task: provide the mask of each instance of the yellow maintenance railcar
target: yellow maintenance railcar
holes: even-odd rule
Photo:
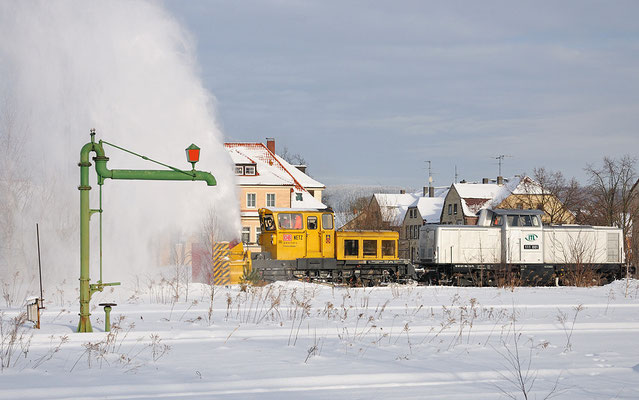
[[[398,258],[398,233],[393,231],[335,231],[334,216],[332,210],[263,208],[259,210],[261,229],[259,240],[262,252],[235,252],[239,257],[235,257],[234,265],[243,264],[244,268],[259,272],[265,281],[288,280],[295,279],[371,285],[387,282],[402,281],[415,278],[415,269],[409,261]]]

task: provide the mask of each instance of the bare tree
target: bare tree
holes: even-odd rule
[[[397,224],[394,224],[392,208],[385,204],[380,204],[380,200],[376,199],[374,195],[370,197],[359,197],[352,200],[349,206],[349,210],[353,218],[345,225],[345,229],[350,230],[397,230]]]
[[[533,175],[533,179],[538,183],[542,190],[543,194],[542,198],[540,199],[542,208],[548,216],[550,223],[564,223],[573,222],[576,212],[583,204],[583,192],[579,183],[574,177],[568,180],[563,175],[561,171],[546,170],[544,167],[534,168]]]
[[[282,158],[289,163],[293,165],[307,165],[306,160],[298,153],[292,153],[285,145],[278,155]]]
[[[562,224],[575,222],[575,215],[571,210],[579,205],[581,192],[579,183],[574,178],[568,181],[560,171],[553,171],[547,170],[543,167],[539,167],[534,169],[532,180],[523,174],[524,177],[517,188],[522,191],[515,194],[516,200],[519,206],[526,209],[538,209],[545,212],[543,219],[545,223],[557,223]]]
[[[622,229],[626,240],[631,237],[632,221],[639,221],[639,195],[637,173],[635,167],[637,162],[637,158],[627,155],[617,159],[605,157],[600,168],[589,164],[585,169],[589,176],[591,203],[588,209],[590,223],[611,226],[616,226]],[[626,257],[630,259],[631,250],[626,246]]]

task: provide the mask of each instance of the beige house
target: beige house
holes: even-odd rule
[[[528,176],[517,176],[506,180],[500,176],[495,182],[485,178],[481,183],[456,183],[452,185],[445,199],[441,214],[441,224],[473,225],[477,223],[479,211],[483,209],[511,208],[528,209],[539,209],[545,211],[542,220],[546,223],[575,223],[575,216],[562,205],[555,195],[545,193],[541,186]]]
[[[241,205],[242,241],[249,249],[258,250],[257,239],[260,232],[258,209],[266,207],[285,208],[327,208],[321,201],[324,185],[305,174],[305,166],[294,166],[275,154],[275,140],[267,139],[266,145],[262,143],[225,143],[225,147],[229,153],[234,164]]]

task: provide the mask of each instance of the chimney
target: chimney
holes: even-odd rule
[[[301,171],[301,172],[306,173],[307,166],[302,164],[300,165],[294,165],[294,167]]]
[[[429,192],[429,188],[425,186],[423,188],[423,197],[426,197],[427,196]]]
[[[267,142],[267,147],[269,150],[270,151],[275,154],[275,139],[273,138],[266,138]]]
[[[504,178],[502,176],[498,176],[497,179],[497,184],[499,185],[503,185],[504,182]]]
[[[400,189],[400,194],[406,194],[406,191],[404,189]]]
[[[429,197],[433,198],[435,194],[435,188],[433,186],[429,186],[428,191],[428,193]]]
[[[488,184],[489,182],[489,178],[482,178],[482,184]]]

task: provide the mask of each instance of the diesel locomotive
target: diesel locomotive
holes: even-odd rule
[[[392,282],[403,282],[417,278],[414,267],[411,262],[398,258],[399,234],[393,231],[335,231],[334,214],[330,209],[295,209],[263,208],[258,210],[261,228],[259,239],[262,251],[254,252],[243,249],[241,243],[232,249],[230,255],[232,267],[240,267],[245,271],[257,271],[263,280],[269,282],[280,280],[299,280],[353,284],[369,286]]]
[[[543,211],[514,209],[481,210],[477,225],[425,225],[420,228],[418,270],[422,281],[437,284],[472,285],[495,285],[506,279],[515,278],[523,284],[547,285],[552,284],[575,284],[575,275],[588,276],[600,283],[606,283],[623,276],[625,272],[624,236],[621,229],[613,227],[575,225],[543,225],[541,218]],[[629,271],[634,274],[634,267]]]

